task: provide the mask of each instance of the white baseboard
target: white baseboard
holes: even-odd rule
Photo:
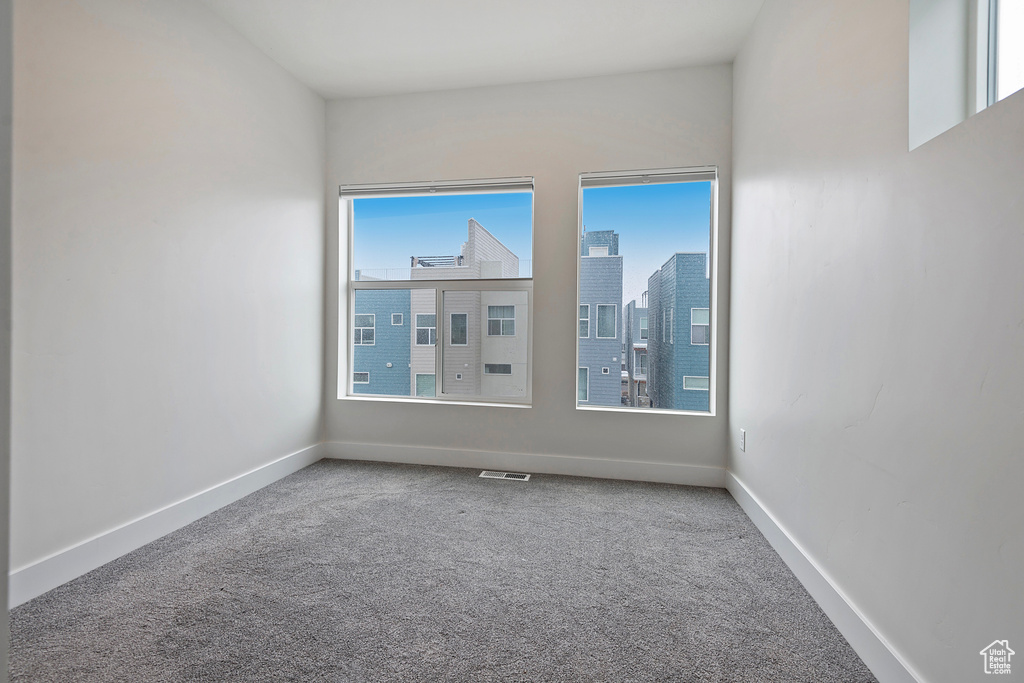
[[[33,563],[10,572],[8,598],[10,608],[19,605],[190,523],[323,458],[324,451],[322,443],[305,448],[212,487]]]
[[[641,481],[725,488],[725,469],[718,467],[596,458],[581,456],[547,455],[400,445],[390,445],[342,442],[325,442],[325,458],[342,459],[518,471],[530,473],[563,475],[610,479]]]
[[[925,679],[906,662],[820,566],[787,531],[752,492],[731,472],[726,473],[726,487],[747,515],[761,532],[876,677],[882,683],[923,683]]]

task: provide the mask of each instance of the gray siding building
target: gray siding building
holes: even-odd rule
[[[710,328],[710,288],[707,273],[707,256],[703,253],[676,253],[648,279],[648,312],[649,324],[647,389],[652,407],[705,412],[709,410]]]

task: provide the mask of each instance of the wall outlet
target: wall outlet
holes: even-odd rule
[[[739,443],[741,451],[745,452],[746,433],[746,429],[740,429],[740,434]]]

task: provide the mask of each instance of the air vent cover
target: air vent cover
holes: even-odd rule
[[[508,479],[513,480],[528,481],[531,475],[530,474],[489,471],[482,471],[479,476],[483,478]]]

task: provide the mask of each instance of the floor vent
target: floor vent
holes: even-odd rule
[[[527,481],[530,479],[531,474],[490,471],[482,471],[479,476],[483,478],[505,479]]]

